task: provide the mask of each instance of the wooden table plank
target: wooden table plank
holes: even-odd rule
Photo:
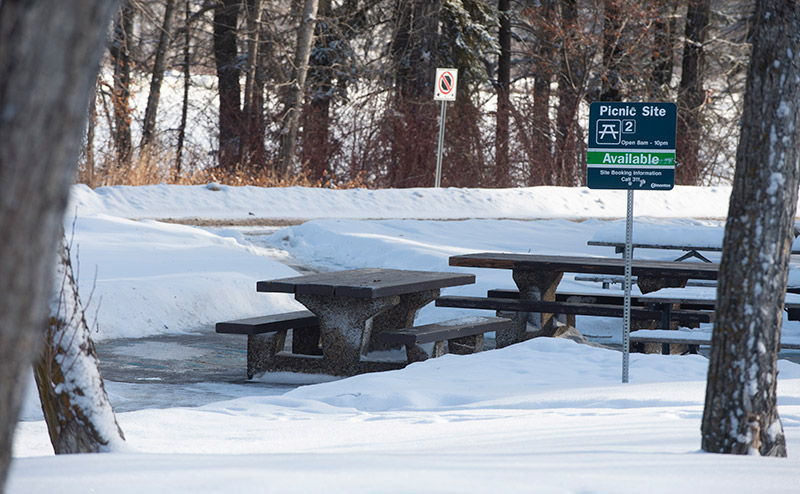
[[[624,275],[624,260],[617,258],[598,258],[574,256],[556,256],[510,253],[492,253],[488,252],[449,257],[450,266],[521,270]],[[633,259],[632,264],[632,274],[636,276],[649,277],[671,277],[710,280],[717,280],[719,264],[715,263],[686,263],[666,261],[656,261]]]
[[[257,292],[274,292],[336,296],[355,298],[376,298],[475,283],[475,274],[434,272],[371,268],[314,274],[304,276],[257,282]]]

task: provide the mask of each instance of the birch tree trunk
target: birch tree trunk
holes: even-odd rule
[[[34,367],[34,374],[40,397],[43,413],[55,454],[93,453],[120,450],[124,443],[124,437],[107,396],[99,369],[97,357],[81,303],[66,241],[62,239],[59,250],[57,277],[62,282],[51,298],[49,320],[47,326],[44,349]]]
[[[81,133],[85,124],[90,93],[95,81],[104,38],[117,2],[101,0],[3,0],[0,4],[0,152],[0,183],[4,187],[0,202],[0,310],[0,489],[5,482],[11,457],[12,441],[26,380],[45,326],[47,301],[53,285],[53,268],[64,211],[79,152]]]
[[[735,174],[724,241],[702,429],[702,449],[710,452],[786,456],[785,439],[776,404],[777,359],[785,293],[800,179],[800,50],[800,4],[781,0],[762,0],[757,3],[753,29],[753,44],[745,94],[741,135],[737,153]]]
[[[284,111],[278,167],[278,173],[285,176],[291,171],[296,151],[297,136],[304,95],[306,77],[316,21],[318,6],[318,0],[304,0],[301,16],[294,59],[293,75],[290,85]]]

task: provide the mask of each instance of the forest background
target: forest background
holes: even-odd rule
[[[577,186],[585,183],[585,138],[588,105],[593,101],[674,101],[678,106],[676,183],[690,185],[731,183],[748,55],[747,34],[754,5],[747,1],[680,0],[132,0],[124,1],[111,29],[87,129],[77,181],[90,185],[221,182],[226,184],[397,187],[433,186],[440,102],[432,100],[435,68],[452,67],[459,69],[457,102],[448,103],[442,177],[442,186],[495,187],[550,185]]]

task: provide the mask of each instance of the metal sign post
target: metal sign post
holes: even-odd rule
[[[677,109],[675,103],[645,103],[595,102],[590,105],[589,142],[587,153],[587,186],[592,189],[616,189],[627,190],[626,234],[624,260],[624,312],[622,337],[623,355],[622,383],[629,382],[630,321],[631,311],[633,206],[635,190],[671,190],[674,186],[675,148]]]
[[[630,327],[631,312],[632,258],[633,205],[634,201],[634,191],[630,188],[627,193],[626,235],[624,257],[625,262],[624,271],[624,294],[623,333],[622,337],[623,353],[623,359],[622,382],[627,384],[629,380]]]
[[[444,136],[446,112],[446,101],[455,101],[456,97],[456,93],[458,70],[454,68],[436,68],[434,100],[441,100],[441,107],[439,123],[439,133],[435,182],[435,188],[440,188],[441,177],[442,157]]]
[[[446,112],[446,101],[442,99],[441,104],[439,133],[438,142],[437,157],[435,181],[435,187],[440,188],[441,177],[442,157],[444,136]]]

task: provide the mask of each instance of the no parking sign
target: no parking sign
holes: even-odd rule
[[[436,68],[434,100],[449,101],[456,101],[456,93],[458,70],[454,68]]]

